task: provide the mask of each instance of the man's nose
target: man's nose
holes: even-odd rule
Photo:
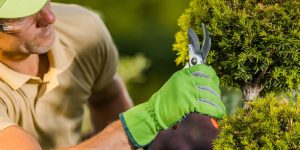
[[[38,18],[37,23],[37,27],[44,27],[50,25],[48,24],[53,24],[55,22],[56,18],[54,14],[51,10],[50,2],[48,2],[44,8],[40,11],[38,15],[39,15]]]

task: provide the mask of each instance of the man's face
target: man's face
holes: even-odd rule
[[[54,36],[53,25],[52,25],[55,21],[55,16],[52,12],[51,10],[50,1],[48,1],[48,3],[33,17],[37,17],[33,23],[30,27],[23,31],[19,33],[14,34],[10,34],[11,36],[7,35],[7,39],[11,39],[13,46],[10,46],[10,47],[14,49],[9,49],[10,52],[13,52],[27,54],[41,54],[45,53],[49,50],[52,45],[54,41]],[[32,17],[34,16],[29,16]]]

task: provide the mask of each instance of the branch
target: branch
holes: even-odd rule
[[[260,83],[267,71],[268,67],[262,71],[259,75],[255,81],[254,85],[259,85]]]

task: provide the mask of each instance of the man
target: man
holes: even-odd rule
[[[189,113],[195,112],[210,116],[217,119],[222,119],[226,109],[220,100],[219,80],[212,68],[203,65],[199,65],[179,71],[172,76],[162,88],[151,97],[149,101],[124,112],[131,107],[132,103],[121,80],[115,74],[117,59],[117,51],[108,31],[101,20],[96,14],[76,5],[53,4],[52,9],[50,1],[46,0],[0,0],[0,115],[0,149],[22,149],[26,150],[62,148],[67,149],[130,149],[144,147],[151,143],[160,130],[169,128],[177,123]],[[97,131],[101,130],[111,121],[117,119],[120,112],[120,119],[112,123],[101,132],[85,142],[79,143],[83,108],[84,103],[89,104],[93,124]]]

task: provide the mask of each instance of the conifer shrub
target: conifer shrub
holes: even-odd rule
[[[214,149],[244,149],[248,150],[257,149],[300,149],[300,99],[299,95],[300,81],[300,0],[191,0],[190,5],[178,20],[180,30],[176,35],[176,41],[173,46],[173,50],[177,52],[176,64],[186,65],[188,58],[188,43],[187,28],[193,28],[200,38],[203,36],[201,23],[205,23],[212,37],[212,47],[207,59],[207,63],[213,66],[220,78],[221,85],[228,87],[235,87],[240,88],[243,92],[243,99],[247,101],[247,107],[241,108],[233,115],[226,116],[219,124],[221,131],[218,137],[214,142]],[[288,100],[282,97],[275,96],[275,94],[288,92],[292,90],[295,96],[294,101]]]
[[[212,47],[207,62],[213,66],[220,77],[221,84],[230,87],[239,87],[243,92],[244,100],[253,100],[258,96],[271,91],[276,92],[288,91],[292,89],[297,89],[300,82],[300,0],[191,0],[190,5],[178,20],[180,30],[176,35],[176,41],[173,47],[178,56],[176,60],[177,64],[181,64],[185,65],[188,59],[188,47],[187,28],[189,27],[195,30],[201,39],[203,34],[202,31],[201,23],[205,23],[211,35],[212,41]]]
[[[292,149],[296,150],[300,149],[300,97],[298,97],[298,102],[289,101],[284,98],[279,98],[274,96],[274,94],[270,94],[264,98],[260,98],[256,101],[247,103],[250,105],[245,109],[239,109],[235,115],[227,116],[220,122],[221,130],[218,138],[214,142],[214,149],[221,150],[225,149],[226,150],[244,149],[249,150],[263,149],[267,150],[278,149],[284,150],[288,149]]]

